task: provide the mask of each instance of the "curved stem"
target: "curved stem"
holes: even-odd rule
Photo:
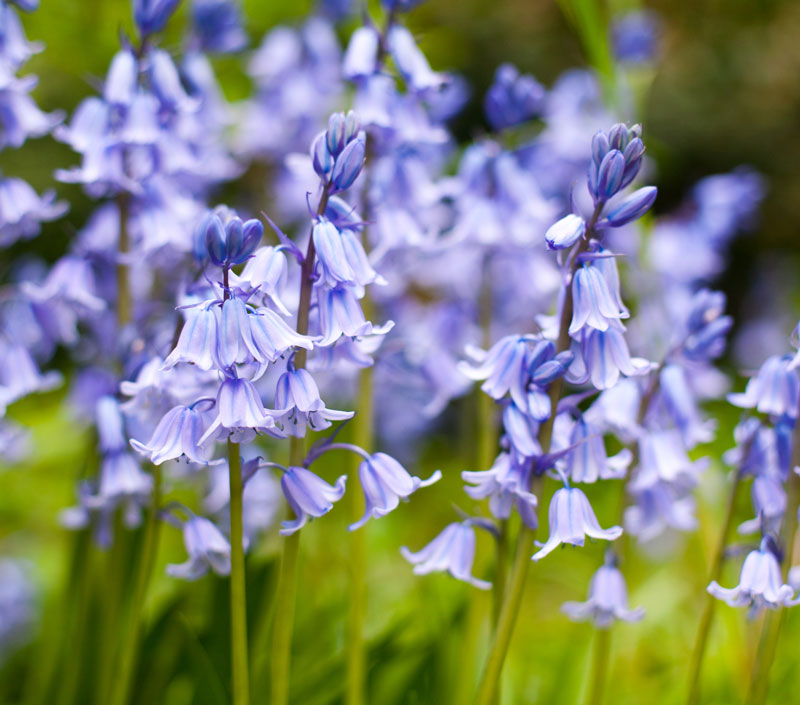
[[[231,646],[233,693],[233,705],[249,705],[249,686],[245,570],[243,538],[243,486],[239,445],[228,439],[227,443],[229,468],[230,508],[231,569],[230,588]]]
[[[518,614],[530,562],[530,554],[537,531],[523,524],[518,535],[514,561],[487,661],[479,686],[477,700],[478,705],[493,705],[496,699],[502,669]],[[577,267],[579,255],[587,250],[596,223],[603,209],[603,204],[597,204],[587,227],[585,237],[575,247],[570,260],[569,271],[565,286],[564,298],[559,319],[559,331],[556,343],[556,354],[570,348],[569,327],[573,312],[573,302],[571,280]],[[540,425],[538,439],[543,455],[550,451],[557,406],[563,389],[563,377],[551,384],[548,394],[551,406],[550,417]],[[533,478],[531,490],[536,496],[540,496],[543,479],[541,475]]]
[[[596,629],[595,639],[593,646],[593,656],[592,677],[591,684],[586,703],[589,705],[602,705],[609,664],[611,633],[611,628]]]
[[[125,705],[129,700],[131,683],[136,664],[143,623],[143,611],[147,593],[156,560],[160,527],[159,512],[161,500],[161,471],[159,466],[153,466],[153,493],[144,531],[144,538],[135,581],[135,590],[128,616],[124,640],[120,653],[109,705]]]
[[[700,676],[702,669],[703,661],[717,601],[711,594],[706,591],[704,609],[698,624],[698,629],[689,669],[689,684],[686,703],[690,705],[698,705],[700,697]],[[719,580],[722,572],[727,544],[727,537],[732,526],[737,496],[742,477],[741,472],[737,471],[729,495],[724,519],[711,569],[706,583]]]

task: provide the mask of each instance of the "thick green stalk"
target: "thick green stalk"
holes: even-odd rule
[[[608,670],[610,653],[611,629],[608,628],[595,629],[595,638],[593,648],[593,657],[592,676],[590,688],[587,699],[587,705],[602,705]]]
[[[243,542],[243,485],[239,444],[227,439],[229,472],[230,506],[231,571],[230,582],[231,643],[233,695],[233,705],[249,705],[250,698],[249,687],[249,673],[244,549]]]
[[[697,705],[700,701],[700,676],[717,600],[710,593],[706,592],[703,612],[698,623],[698,629],[689,669],[689,684],[686,705]],[[728,499],[725,516],[720,534],[717,548],[706,584],[720,579],[724,562],[727,539],[732,526],[738,491],[741,484],[741,472],[737,471],[735,475]]]
[[[786,617],[786,607],[781,607],[775,612],[770,612],[766,617],[758,647],[746,703],[750,705],[762,705],[766,702],[769,686],[769,675],[775,655],[783,623]],[[783,562],[783,577],[785,583],[792,562],[795,537],[798,526],[798,507],[800,503],[800,477],[794,472],[790,470],[788,482],[787,502],[781,534],[782,544],[785,551]],[[789,468],[796,468],[800,463],[800,420],[795,425],[792,443],[792,451]]]
[[[271,696],[270,705],[287,705],[289,697],[291,646],[298,577],[297,564],[299,549],[299,531],[284,537],[278,580],[275,597],[275,617],[270,655],[270,682]],[[305,336],[308,332],[315,256],[314,236],[309,236],[307,250],[301,269],[301,278],[296,331]],[[289,466],[298,466],[302,464],[305,454],[304,438],[290,437]],[[294,363],[296,369],[305,368],[307,360],[307,351],[302,347],[295,352]],[[329,187],[325,186],[317,210],[318,215],[324,214],[329,198]]]
[[[143,623],[143,611],[148,588],[156,561],[161,522],[158,515],[161,502],[161,471],[159,466],[153,466],[153,492],[144,530],[144,536],[135,579],[135,590],[129,610],[126,629],[123,634],[124,640],[120,648],[115,676],[108,705],[126,705],[130,698],[130,688],[136,664]]]
[[[271,693],[270,705],[286,705],[289,701],[291,641],[293,626],[298,577],[297,572],[297,565],[299,549],[299,531],[284,537],[275,601],[276,605],[270,663],[271,675],[270,685]],[[289,465],[301,465],[305,453],[303,440],[291,437]]]

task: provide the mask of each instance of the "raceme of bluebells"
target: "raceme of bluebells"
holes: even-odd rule
[[[192,401],[173,406],[158,422],[148,441],[132,440],[132,445],[155,464],[183,457],[192,464],[214,464],[214,445],[226,439],[246,447],[259,435],[282,438],[328,429],[333,422],[349,419],[354,413],[328,408],[311,373],[295,363],[297,349],[322,352],[344,338],[381,334],[392,326],[378,327],[366,320],[359,304],[367,285],[381,280],[369,264],[357,234],[361,221],[339,195],[352,186],[363,168],[366,138],[354,113],[333,113],[327,130],[314,139],[309,156],[320,179],[317,211],[312,222],[309,246],[305,256],[288,238],[279,246],[261,246],[263,227],[258,219],[243,221],[229,209],[220,206],[206,216],[199,227],[196,249],[207,261],[206,280],[182,306],[185,319],[176,343],[159,370],[168,377],[191,367],[205,380]],[[395,460],[384,453],[368,454],[352,445],[323,442],[302,466],[281,466],[253,458],[253,467],[243,466],[248,483],[261,467],[281,467],[280,486],[295,517],[282,523],[281,534],[292,534],[310,519],[323,516],[344,496],[346,476],[330,485],[307,467],[328,451],[343,447],[365,457],[358,472],[367,503],[366,516],[350,528],[359,528],[371,517],[384,516],[420,487],[438,479],[438,474],[425,483],[413,477]],[[225,553],[226,540],[206,518],[193,516],[182,526],[190,562],[170,569],[172,575],[191,579],[203,574],[208,566],[222,575],[230,570],[229,552]],[[287,321],[288,308],[281,298],[281,285],[286,277],[290,259],[301,266],[314,266],[312,298],[315,313],[310,334],[297,332]],[[238,274],[232,269],[243,265]]]

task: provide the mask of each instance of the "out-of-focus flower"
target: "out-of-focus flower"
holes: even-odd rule
[[[471,573],[476,543],[475,531],[472,523],[468,520],[463,522],[450,524],[434,539],[426,546],[418,552],[411,552],[406,546],[400,549],[404,558],[414,565],[414,573],[420,575],[441,571],[449,572],[453,577],[471,584],[481,589],[491,589],[491,583],[475,578]]]

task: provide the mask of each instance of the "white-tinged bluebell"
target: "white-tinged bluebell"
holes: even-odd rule
[[[627,591],[623,575],[616,566],[607,563],[599,568],[593,576],[590,585],[588,599],[584,602],[564,602],[561,607],[562,611],[573,621],[582,621],[591,620],[597,628],[608,628],[617,620],[632,622],[640,621],[645,615],[644,608],[640,607],[629,609]]]
[[[437,469],[426,481],[412,475],[396,460],[385,453],[377,452],[361,462],[358,470],[360,482],[365,498],[365,512],[363,517],[348,527],[351,531],[360,528],[371,518],[381,518],[397,508],[401,499],[405,500],[419,488],[428,486],[438,481],[441,477],[441,472]]]
[[[779,562],[770,547],[771,539],[765,537],[761,542],[759,549],[751,552],[746,557],[741,571],[738,585],[733,588],[723,588],[716,581],[712,581],[707,589],[710,594],[733,607],[750,607],[749,616],[754,616],[763,608],[777,609],[782,606],[793,606],[799,601],[794,598],[794,591],[790,585],[783,583]]]
[[[307,427],[316,432],[331,427],[331,421],[351,419],[354,413],[327,408],[320,396],[318,387],[311,374],[305,368],[295,369],[292,365],[276,382],[274,406],[276,410],[274,414],[275,423],[288,435],[304,438]]]
[[[571,247],[580,239],[584,236],[586,228],[586,224],[583,218],[575,214],[568,214],[549,227],[545,234],[545,239],[548,249],[555,250],[566,249]]]
[[[551,500],[548,514],[550,534],[546,543],[537,543],[541,548],[532,556],[532,560],[539,561],[561,544],[584,546],[586,536],[597,539],[614,540],[622,534],[622,527],[613,526],[608,529],[601,528],[586,495],[579,488],[563,487],[555,492]]]
[[[467,520],[463,522],[449,524],[442,532],[420,551],[412,553],[407,547],[401,547],[401,553],[406,560],[414,565],[413,573],[421,575],[439,571],[446,571],[456,579],[467,582],[478,588],[486,590],[491,589],[491,583],[475,578],[471,573],[476,545],[475,529],[471,521]]]
[[[188,560],[181,564],[167,564],[167,574],[173,577],[188,580],[195,580],[206,574],[210,567],[216,574],[225,576],[231,573],[231,549],[230,544],[213,522],[202,516],[191,516],[182,527],[184,542],[188,555]]]
[[[295,515],[294,519],[281,522],[280,535],[290,535],[304,526],[309,518],[317,518],[329,512],[333,507],[333,503],[341,499],[344,494],[347,477],[343,475],[338,478],[333,486],[329,484],[308,469],[301,467],[289,467],[283,473],[281,479],[281,486],[285,497]]]

